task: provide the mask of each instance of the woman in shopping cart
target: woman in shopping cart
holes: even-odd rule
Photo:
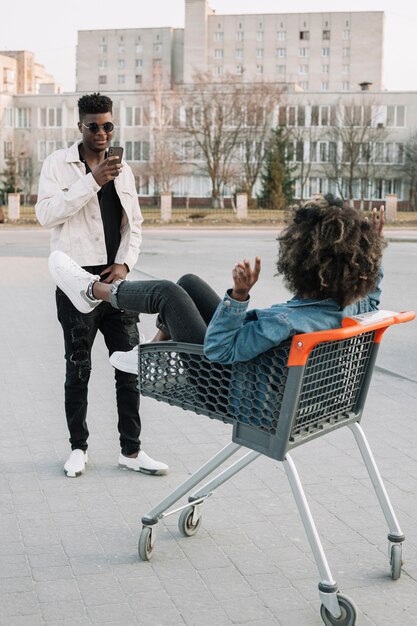
[[[295,296],[289,301],[266,308],[249,310],[250,290],[258,280],[262,262],[257,256],[253,265],[247,260],[236,263],[232,271],[233,285],[221,299],[207,283],[194,274],[187,274],[174,283],[168,280],[120,281],[110,284],[100,282],[100,277],[89,274],[62,252],[53,252],[49,258],[49,269],[56,283],[66,294],[78,310],[87,314],[103,301],[109,302],[116,308],[158,315],[157,332],[153,341],[173,340],[204,345],[205,354],[211,360],[224,363],[244,362],[251,359],[296,334],[340,327],[342,318],[378,309],[380,298],[381,260],[385,243],[382,233],[385,211],[373,209],[371,221],[358,210],[344,206],[341,200],[329,194],[317,196],[302,206],[295,209],[292,221],[279,236],[277,270],[286,285]],[[138,372],[137,348],[129,352],[116,352],[109,358],[115,368],[134,373]]]

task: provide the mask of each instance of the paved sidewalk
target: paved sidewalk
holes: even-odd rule
[[[113,375],[102,341],[96,341],[89,407],[90,461],[83,477],[68,480],[61,469],[69,450],[63,407],[64,364],[61,331],[55,316],[54,289],[47,271],[46,257],[1,256],[0,391],[0,626],[160,626],[206,626],[241,625],[320,626],[317,569],[281,463],[262,457],[237,475],[204,504],[203,526],[192,539],[180,536],[175,514],[158,524],[154,556],[150,562],[139,561],[137,550],[141,516],[232,438],[229,426],[146,398],[142,400],[143,448],[151,455],[168,463],[172,471],[165,477],[150,477],[119,469]],[[344,428],[293,452],[323,542],[330,568],[342,591],[358,604],[358,626],[411,626],[417,623],[417,382],[376,371],[366,407],[363,425],[405,536],[403,576],[395,583],[390,579],[386,537],[388,529],[351,433]],[[395,343],[395,328],[383,341]]]

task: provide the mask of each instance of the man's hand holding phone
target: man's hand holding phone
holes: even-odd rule
[[[97,166],[92,170],[92,174],[98,185],[102,186],[108,182],[115,179],[119,174],[123,166],[122,165],[123,148],[119,146],[109,148],[108,156]]]

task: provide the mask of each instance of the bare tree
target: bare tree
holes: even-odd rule
[[[277,85],[270,83],[256,83],[258,84],[245,85],[244,104],[240,111],[235,111],[236,118],[239,114],[241,118],[239,125],[240,129],[235,152],[235,160],[242,165],[237,169],[238,177],[238,184],[242,190],[247,193],[250,205],[253,197],[253,190],[260,176],[268,150],[271,130],[274,124],[273,116],[275,108],[279,104],[281,92]]]
[[[417,133],[412,135],[406,143],[404,149],[404,164],[403,169],[409,189],[409,205],[412,210],[417,210]]]
[[[340,195],[347,198],[352,205],[355,195],[355,184],[359,181],[362,206],[371,184],[378,170],[381,171],[381,165],[377,155],[377,146],[382,143],[387,136],[387,132],[383,125],[378,123],[379,115],[379,106],[375,102],[362,100],[358,101],[351,101],[338,109],[335,124],[326,132],[329,143],[328,163],[322,167],[328,178],[336,180]]]
[[[178,129],[175,125],[175,109],[176,105],[174,93],[163,88],[161,71],[157,65],[153,77],[153,83],[151,93],[151,102],[150,129],[152,136],[152,146],[150,158],[147,167],[147,174],[153,177],[154,185],[156,193],[172,191],[173,185],[180,172]]]
[[[191,138],[194,164],[199,170],[209,176],[211,183],[211,191],[213,206],[217,208],[222,205],[222,194],[224,187],[237,177],[238,167],[234,159],[236,146],[241,135],[244,119],[246,88],[235,76],[227,75],[214,82],[210,72],[195,74],[193,88],[184,91],[183,102],[183,130]]]

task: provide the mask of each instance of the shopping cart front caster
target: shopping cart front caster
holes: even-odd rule
[[[391,544],[390,553],[390,558],[391,576],[392,580],[398,580],[401,575],[401,569],[403,561],[402,560],[402,543],[397,543],[392,545]]]
[[[337,618],[331,615],[327,608],[322,603],[320,611],[323,621],[326,626],[354,626],[356,622],[357,612],[356,606],[351,599],[339,593],[337,595],[338,602],[341,610],[341,615]]]
[[[138,544],[138,553],[141,560],[145,561],[149,561],[152,555],[155,541],[155,536],[152,527],[144,526],[140,534]]]
[[[192,536],[197,533],[201,525],[202,517],[201,511],[198,506],[190,506],[182,511],[178,522],[178,526],[180,531],[182,535],[187,536]]]

